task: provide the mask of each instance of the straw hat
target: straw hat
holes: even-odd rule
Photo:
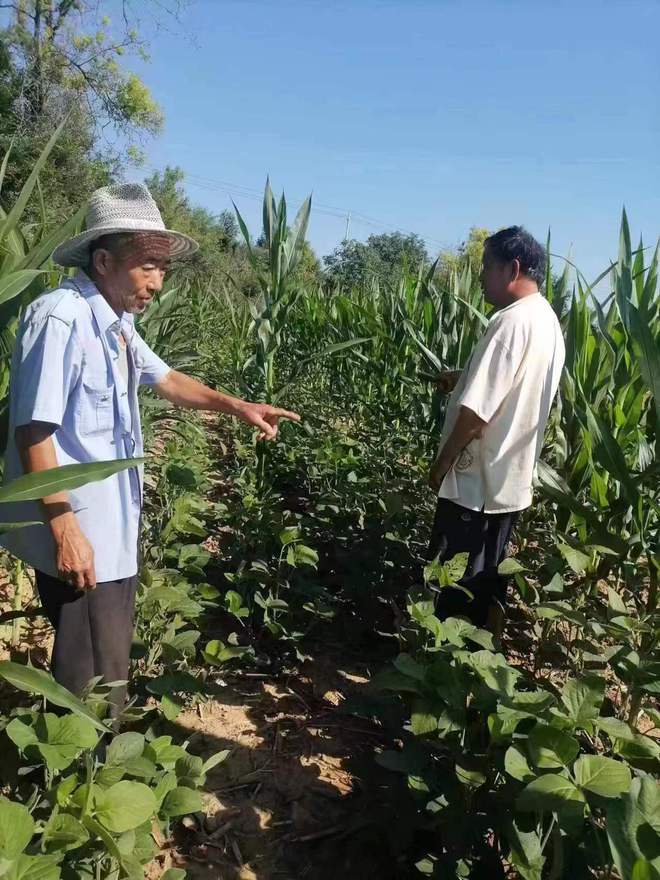
[[[52,254],[52,259],[58,264],[65,267],[83,267],[88,263],[90,243],[102,236],[114,233],[139,232],[150,232],[161,234],[169,239],[171,244],[170,256],[174,259],[186,257],[195,252],[199,246],[193,239],[182,233],[166,229],[156,203],[145,185],[138,183],[126,183],[99,188],[91,196],[86,217],[86,231],[60,244]]]

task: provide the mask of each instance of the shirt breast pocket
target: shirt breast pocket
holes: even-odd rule
[[[114,425],[114,387],[101,384],[93,384],[83,381],[80,392],[79,410],[78,412],[81,435],[89,436],[112,433]]]

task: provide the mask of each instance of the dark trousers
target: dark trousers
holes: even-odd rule
[[[43,608],[55,631],[55,639],[51,662],[54,679],[78,696],[91,679],[101,676],[106,683],[127,680],[133,632],[137,576],[97,584],[96,589],[89,591],[78,591],[70,584],[36,570],[36,584]],[[110,697],[114,714],[123,707],[126,695],[126,686],[114,688]]]
[[[440,498],[437,505],[428,552],[429,559],[438,559],[442,562],[450,560],[457,554],[465,552],[469,553],[468,566],[460,584],[472,593],[473,599],[463,591],[451,587],[441,588],[435,612],[441,618],[456,616],[467,616],[475,625],[482,626],[486,624],[490,608],[497,603],[504,607],[508,577],[498,574],[498,567],[505,557],[508,543],[519,512],[496,514],[489,514],[464,508],[446,499]]]

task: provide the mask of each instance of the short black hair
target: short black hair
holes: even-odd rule
[[[547,260],[545,248],[526,230],[521,226],[511,226],[495,233],[486,239],[484,245],[488,246],[490,251],[498,262],[507,263],[515,259],[519,261],[521,272],[536,282],[540,288],[545,281]]]

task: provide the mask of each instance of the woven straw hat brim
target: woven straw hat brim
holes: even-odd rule
[[[147,224],[143,225],[120,225],[116,224],[105,226],[99,226],[81,233],[62,243],[53,251],[52,256],[53,261],[63,267],[85,267],[89,257],[89,246],[95,240],[108,234],[132,232],[139,233],[150,233],[168,238],[171,244],[170,259],[183,259],[195,253],[199,248],[198,243],[190,237],[182,233],[162,228],[155,228]]]

